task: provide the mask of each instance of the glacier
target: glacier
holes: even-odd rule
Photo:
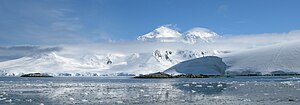
[[[300,73],[300,63],[299,65],[300,57],[300,46],[299,48],[300,42],[298,41],[292,41],[290,42],[280,43],[272,45],[261,47],[245,50],[232,53],[228,54],[222,55],[223,61],[229,66],[226,71],[229,73],[234,74],[245,74],[245,73],[249,74],[253,73],[270,74],[278,72],[289,73]]]
[[[272,45],[254,48],[223,54],[219,54],[217,58],[217,56],[212,56],[202,57],[190,60],[185,61],[178,64],[169,68],[165,72],[171,74],[195,74],[216,75],[224,75],[226,72],[226,75],[246,75],[253,74],[257,75],[272,74],[300,74],[300,63],[299,65],[300,57],[300,46],[299,48],[300,42],[298,41],[291,41],[293,42],[280,43]]]
[[[224,75],[226,70],[227,66],[222,60],[223,59],[215,56],[205,56],[207,57],[203,57],[194,59],[181,62],[175,65],[163,72],[170,74],[176,75],[177,74],[195,74],[212,75]]]

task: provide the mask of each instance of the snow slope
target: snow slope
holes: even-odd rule
[[[222,60],[223,59],[215,56],[205,56],[207,57],[203,57],[190,60],[184,61],[173,66],[165,71],[163,72],[170,74],[196,74],[213,75],[223,75],[225,74],[225,70],[227,66],[226,65]]]
[[[300,73],[300,62],[299,64],[300,58],[300,42],[296,40],[296,42],[283,43],[279,43],[274,45],[256,48],[251,49],[228,54],[222,55],[223,61],[229,66],[227,70],[226,71],[230,74],[257,74],[255,73],[269,74],[276,71],[278,72],[281,71],[287,73]]]
[[[62,57],[54,53],[48,53],[50,54],[34,55],[36,56],[27,57],[23,57],[18,59],[6,61],[0,63],[1,69],[7,73],[19,74],[20,73],[30,73],[34,72],[49,73],[70,72],[79,72],[86,69],[97,69],[98,66],[93,66],[82,64],[76,60],[74,59]]]

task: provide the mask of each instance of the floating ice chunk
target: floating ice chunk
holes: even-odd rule
[[[197,85],[194,87],[202,87],[202,85]]]
[[[214,86],[209,85],[206,87],[211,88]]]
[[[45,105],[42,103],[38,104],[41,105]]]
[[[223,85],[222,84],[218,84],[217,87],[222,87]]]
[[[32,99],[28,99],[25,101],[32,102]]]
[[[117,104],[122,104],[124,102],[122,101],[116,101]]]
[[[84,102],[87,102],[89,100],[84,99],[80,101]]]
[[[239,86],[244,86],[246,84],[239,84]]]
[[[0,98],[0,101],[5,100],[7,99],[5,98]]]
[[[5,100],[5,102],[11,103],[12,101],[12,99],[8,99],[10,100]]]
[[[72,100],[76,100],[73,98],[69,98],[69,100],[74,101]]]
[[[189,87],[191,85],[189,84],[184,84],[183,86]]]
[[[211,97],[214,98],[221,98],[218,96],[213,96],[215,97]]]
[[[7,93],[6,92],[2,92],[3,95],[7,95]]]
[[[243,99],[243,101],[248,102],[252,101],[249,99]]]
[[[194,93],[197,92],[195,90],[191,90],[193,94]]]
[[[140,92],[144,92],[144,90],[142,89],[140,89]]]

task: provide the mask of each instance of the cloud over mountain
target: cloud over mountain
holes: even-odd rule
[[[23,45],[25,46],[12,46],[0,47],[0,61],[10,60],[26,56],[30,56],[34,55],[45,54],[53,52],[58,52],[62,50],[62,48],[60,47],[53,47],[37,46],[27,46]]]

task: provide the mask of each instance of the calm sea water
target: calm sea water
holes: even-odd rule
[[[222,78],[197,78],[193,79],[189,78],[167,79],[137,79],[129,77],[64,77],[42,78],[32,78],[10,77],[0,77],[0,104],[3,105],[10,104],[23,105],[43,105],[76,104],[82,105],[83,104],[92,104],[103,105],[118,104],[141,105],[139,104],[148,105],[188,105],[192,104],[201,105],[239,104],[244,105],[263,105],[267,104],[272,105],[300,105],[300,77],[291,77],[287,76],[281,77],[261,77],[244,77]]]

